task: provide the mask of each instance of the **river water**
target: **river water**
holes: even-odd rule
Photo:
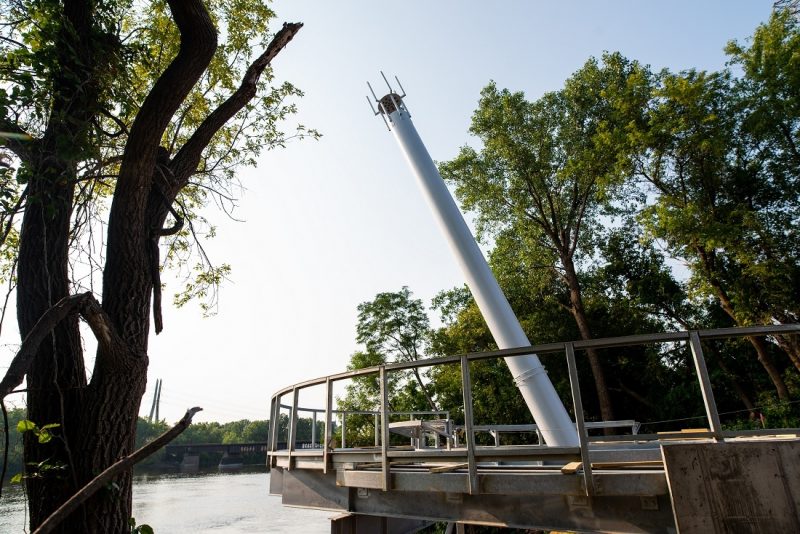
[[[133,515],[138,524],[149,524],[157,534],[205,533],[210,532],[218,534],[260,533],[310,534],[331,532],[329,518],[337,512],[300,509],[282,506],[280,496],[268,496],[269,473],[257,473],[154,475],[136,476],[133,488]],[[0,500],[0,534],[11,534],[29,532],[26,528],[24,496],[17,487],[6,487]]]

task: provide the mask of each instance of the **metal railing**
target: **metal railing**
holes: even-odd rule
[[[372,415],[374,419],[374,446],[378,448],[379,444],[380,431],[379,420],[381,412],[377,410],[347,410],[333,409],[332,413],[339,416],[342,442],[341,443],[341,448],[347,448],[346,433],[347,426],[346,421],[346,416],[357,415]],[[418,411],[390,411],[388,416],[409,416],[411,421],[426,416],[436,416],[439,418],[449,419],[450,415],[450,411],[429,411],[422,410]],[[322,444],[317,439],[317,415],[320,413],[325,413],[326,409],[297,407],[297,413],[312,413],[311,432],[310,448],[317,448],[318,444],[321,449]],[[292,405],[280,404],[280,408],[288,410],[291,413],[294,409]],[[329,441],[324,444],[330,446]]]
[[[326,474],[331,466],[330,455],[335,451],[326,444],[331,443],[333,414],[356,413],[333,409],[333,386],[334,382],[378,374],[380,387],[380,410],[366,411],[380,421],[380,440],[376,440],[376,447],[380,448],[380,462],[384,491],[390,488],[390,458],[389,421],[393,413],[388,406],[388,373],[441,365],[460,365],[464,407],[465,456],[469,478],[469,493],[478,493],[476,452],[480,452],[475,442],[475,433],[486,430],[474,424],[472,409],[473,403],[469,362],[532,354],[545,354],[562,353],[566,356],[575,422],[579,438],[578,449],[560,447],[558,452],[565,454],[574,453],[580,457],[587,496],[595,493],[589,451],[590,438],[587,430],[598,425],[585,422],[575,354],[576,350],[613,348],[661,343],[687,342],[691,353],[709,426],[709,431],[693,433],[691,437],[718,440],[733,436],[774,435],[769,429],[732,432],[723,431],[701,345],[701,341],[743,337],[800,334],[800,325],[771,325],[694,331],[681,331],[545,344],[511,349],[433,358],[411,362],[396,363],[355,370],[310,380],[282,389],[271,396],[271,421],[278,421],[281,408],[288,408],[291,413],[286,450],[277,450],[277,425],[270,426],[270,463],[280,456],[289,458],[285,468],[293,469],[293,457],[296,450],[296,436],[299,411],[311,411],[325,414],[325,445],[322,450],[322,469]],[[298,406],[299,392],[304,389],[325,384],[326,407],[322,409],[306,409]],[[661,433],[657,435],[636,435],[637,440],[670,438],[674,435]],[[292,400],[291,405],[280,404],[280,399],[290,393]],[[625,426],[631,426],[633,435],[639,427],[632,421],[625,421]],[[603,436],[603,440],[614,440],[615,436]],[[631,440],[630,435],[615,438]],[[502,431],[502,425],[494,425],[496,430]],[[541,446],[542,451],[546,452],[549,447]]]
[[[493,424],[489,425],[474,425],[472,429],[474,433],[483,432],[489,433],[494,440],[496,446],[500,446],[501,442],[501,434],[510,433],[535,433],[537,437],[537,444],[541,445],[545,444],[543,437],[538,425],[534,424]],[[637,435],[641,424],[634,420],[615,420],[613,421],[585,422],[585,427],[587,430],[594,429],[621,428],[631,428],[631,435]],[[455,447],[460,446],[457,433],[455,436]],[[463,431],[463,425],[454,427],[456,431]]]

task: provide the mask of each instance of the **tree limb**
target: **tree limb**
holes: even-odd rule
[[[171,168],[176,178],[176,191],[185,185],[192,173],[194,173],[201,156],[202,152],[216,133],[255,96],[258,80],[265,69],[283,48],[288,44],[303,25],[302,23],[284,23],[283,27],[275,36],[264,51],[248,68],[244,75],[239,88],[206,118],[178,152],[172,162]]]
[[[52,514],[35,530],[33,534],[46,534],[51,532],[71,513],[100,489],[106,486],[113,478],[152,454],[177,437],[191,424],[193,416],[203,408],[197,407],[190,408],[179,422],[160,436],[131,454],[122,458],[98,475],[76,493]]]
[[[217,35],[215,26],[202,0],[168,0],[174,21],[180,33],[180,51],[157,80],[145,99],[131,127],[125,148],[108,219],[106,263],[103,280],[103,307],[118,326],[120,336],[138,352],[144,353],[145,349],[141,344],[147,337],[140,331],[144,322],[138,320],[143,310],[130,299],[129,295],[137,295],[150,290],[152,281],[147,246],[152,228],[148,207],[155,176],[160,141],[172,117],[210,64],[217,47]]]
[[[156,162],[157,151],[162,135],[174,114],[208,66],[217,48],[216,28],[202,0],[168,0],[172,15],[180,33],[180,47],[178,53],[168,67],[159,77],[144,101],[131,127],[124,153],[109,221],[109,258],[113,257],[111,248],[115,231],[127,231],[117,228],[116,217],[124,219],[123,227],[139,226],[145,231],[142,217]],[[116,214],[121,208],[123,212],[133,209],[130,213]],[[124,202],[125,208],[116,205]]]
[[[171,206],[172,201],[196,171],[203,151],[217,132],[256,95],[257,84],[262,73],[268,67],[272,60],[291,40],[303,25],[302,23],[285,23],[283,27],[275,36],[264,51],[246,70],[239,88],[212,112],[200,125],[171,161],[167,153],[162,162],[156,162],[155,170],[163,178],[164,188],[160,188],[156,179],[152,183],[147,212],[151,227],[156,233],[149,246],[150,265],[151,277],[153,281],[153,314],[156,334],[160,333],[164,327],[161,310],[161,294],[158,252],[158,237],[172,235],[181,229],[183,221]],[[172,213],[177,222],[171,229],[161,229],[168,213]]]
[[[89,325],[101,347],[108,349],[119,342],[118,338],[107,316],[90,291],[82,294],[68,296],[63,298],[43,314],[23,341],[20,349],[12,361],[5,375],[0,383],[0,398],[4,398],[21,384],[42,342],[61,321],[74,311],[79,311]]]
[[[2,146],[10,150],[23,161],[29,161],[31,152],[32,145],[38,141],[20,127],[17,123],[6,118],[0,118],[0,140],[2,140]]]

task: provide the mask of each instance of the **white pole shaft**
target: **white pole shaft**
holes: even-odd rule
[[[500,349],[530,346],[529,341],[498,284],[485,259],[414,126],[408,113],[402,105],[388,115],[390,127],[416,177],[424,195],[457,260],[475,300],[497,344]],[[537,356],[531,355],[504,358],[546,443],[552,446],[579,446],[576,429]]]

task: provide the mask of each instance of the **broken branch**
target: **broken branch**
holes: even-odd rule
[[[64,297],[43,314],[23,341],[19,351],[12,361],[5,375],[0,383],[0,398],[4,398],[21,384],[42,342],[60,322],[71,313],[78,311],[88,324],[102,347],[109,348],[119,341],[107,316],[91,292]]]
[[[124,457],[113,464],[89,482],[77,492],[46,519],[33,534],[46,534],[53,531],[65,518],[93,495],[99,489],[104,487],[116,476],[157,451],[178,436],[191,424],[194,414],[203,409],[199,407],[190,408],[178,423],[155,439],[129,455]]]

